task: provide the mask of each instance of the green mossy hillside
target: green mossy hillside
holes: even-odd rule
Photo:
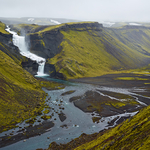
[[[10,57],[0,50],[0,101],[0,132],[1,132],[8,129],[13,127],[17,122],[20,122],[26,119],[36,115],[42,110],[44,106],[45,92],[41,90],[41,86],[39,82],[30,74],[20,66],[12,59]]]
[[[24,60],[26,59],[22,56],[21,58],[19,54],[17,55],[16,56],[16,52],[12,52],[9,50],[8,49],[9,47],[4,44],[0,42],[0,50],[6,54],[11,58],[19,65],[21,65],[22,60]]]
[[[4,34],[11,34],[9,33],[6,31],[5,32],[6,25],[4,24],[0,21],[0,32]]]
[[[104,74],[113,73],[119,71],[131,69],[136,68],[140,66],[145,65],[150,57],[146,55],[140,51],[138,51],[129,46],[128,46],[116,38],[111,35],[107,30],[103,29],[102,28],[102,31],[91,30],[93,29],[85,31],[86,30],[77,31],[71,30],[65,31],[61,31],[61,32],[64,36],[63,40],[60,46],[62,47],[62,51],[58,54],[49,60],[49,63],[55,65],[56,71],[61,73],[69,79],[73,78],[90,77],[99,76]]]
[[[124,27],[111,29],[107,28],[104,30],[106,31],[112,36],[119,40],[120,41],[128,47],[126,48],[130,48],[139,52],[147,56],[148,55],[149,57],[150,53],[150,45],[149,41],[150,37],[150,28],[144,27],[144,26],[139,27],[129,26],[124,26]]]
[[[136,115],[135,116],[128,119],[126,121],[112,129],[107,130],[103,135],[99,134],[99,136],[95,139],[92,141],[88,143],[86,143],[75,149],[78,150],[84,150],[82,149],[89,150],[96,150],[100,149],[105,150],[120,150],[118,149],[125,150],[136,150],[134,149],[142,150],[146,150],[150,149],[150,128],[149,130],[150,124],[150,105],[142,110]]]

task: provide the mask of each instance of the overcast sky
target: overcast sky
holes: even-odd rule
[[[0,0],[0,17],[38,17],[59,18],[63,18],[74,19],[83,20],[100,21],[104,20],[105,21],[150,21],[150,0]]]

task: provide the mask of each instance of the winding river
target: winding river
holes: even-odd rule
[[[111,127],[115,126],[119,118],[123,117],[127,117],[135,115],[138,112],[127,112],[120,114],[107,117],[102,117],[99,122],[100,123],[93,123],[92,119],[93,115],[96,116],[100,116],[96,113],[86,113],[75,107],[73,103],[68,101],[70,98],[76,96],[80,96],[84,94],[86,92],[90,90],[93,91],[99,91],[97,90],[106,91],[110,91],[118,93],[123,93],[128,95],[133,94],[131,89],[111,88],[98,86],[94,85],[79,83],[75,83],[53,79],[46,77],[49,80],[54,80],[58,82],[62,82],[66,84],[66,88],[59,90],[51,90],[43,89],[48,95],[46,99],[46,103],[51,109],[51,111],[46,115],[50,115],[53,114],[53,117],[48,121],[52,121],[54,123],[54,127],[51,127],[46,130],[46,132],[34,137],[31,137],[27,139],[23,140],[21,140],[18,142],[2,148],[0,149],[5,150],[19,150],[20,148],[23,150],[34,150],[38,148],[48,148],[49,144],[54,141],[58,143],[66,143],[79,136],[83,133],[90,134],[101,131],[101,130],[106,129],[110,127],[107,123],[116,118],[117,118]],[[24,122],[19,124],[18,123],[18,128],[17,128],[1,133],[0,136],[1,137],[7,134],[8,135],[13,132],[14,135],[22,132],[24,131],[20,131],[20,128],[24,129],[23,128],[30,125]],[[39,124],[42,122],[46,122],[40,117],[45,113],[42,114],[35,119],[37,119],[33,125],[34,126]],[[60,120],[59,115],[61,112],[66,115],[66,119],[63,121]],[[67,92],[70,91],[76,91],[70,94],[62,94]],[[104,94],[104,96],[110,96],[105,94]],[[60,105],[62,109],[60,109]],[[39,121],[40,119],[41,121],[40,123]]]

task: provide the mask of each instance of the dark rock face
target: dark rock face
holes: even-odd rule
[[[61,122],[65,121],[66,120],[66,116],[62,111],[59,115],[59,118]]]
[[[27,58],[26,60],[21,63],[22,67],[26,70],[33,75],[36,75],[38,70],[38,66],[39,66],[36,61],[32,61],[31,59]]]
[[[12,42],[11,43],[12,35],[10,34],[4,34],[0,32],[0,42],[1,42],[7,45],[11,44]]]
[[[98,23],[99,22],[96,22],[92,23],[86,23],[72,24],[68,25],[70,24],[63,25],[65,26],[60,27],[60,29],[66,31],[70,29],[77,30],[79,29],[77,28],[82,28],[84,30],[89,30],[89,26],[91,28],[93,28],[93,30],[100,30],[100,32],[102,27],[103,29],[103,25]],[[81,31],[80,29],[79,31]]]
[[[63,35],[59,32],[61,31],[52,31],[54,32],[49,31],[44,33],[43,33],[42,37],[37,34],[32,34],[29,36],[31,37],[26,37],[27,39],[29,38],[30,43],[29,41],[28,44],[29,42],[30,51],[35,54],[39,56],[43,57],[47,59],[47,58],[51,58],[53,57],[57,54],[61,52],[62,48],[61,45],[59,48],[59,46],[61,43],[63,39]]]
[[[47,63],[45,63],[44,72],[45,73],[50,75],[50,77],[55,78],[61,79],[64,80],[66,79],[62,73],[56,72],[55,66],[51,64]]]
[[[45,63],[44,72],[44,73],[48,74],[52,77],[55,77],[56,75],[56,73],[55,66],[51,64]]]
[[[13,46],[12,37],[12,35],[10,34],[4,34],[0,32],[0,43],[2,43],[2,45],[0,45],[0,50],[2,51],[14,60],[16,61],[17,60],[21,60],[22,58],[22,57],[19,51],[18,46],[17,48],[14,44]]]

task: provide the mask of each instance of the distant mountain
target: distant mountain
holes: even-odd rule
[[[150,22],[115,22],[103,21],[99,21],[99,23],[102,23],[104,27],[121,27],[126,25],[137,26],[143,26],[150,27]]]
[[[31,24],[46,25],[55,25],[63,23],[72,22],[78,22],[79,20],[66,19],[60,18],[39,18],[31,17],[15,18],[4,18],[0,17],[0,21],[1,21],[6,24],[23,24],[21,23],[27,24]]]

